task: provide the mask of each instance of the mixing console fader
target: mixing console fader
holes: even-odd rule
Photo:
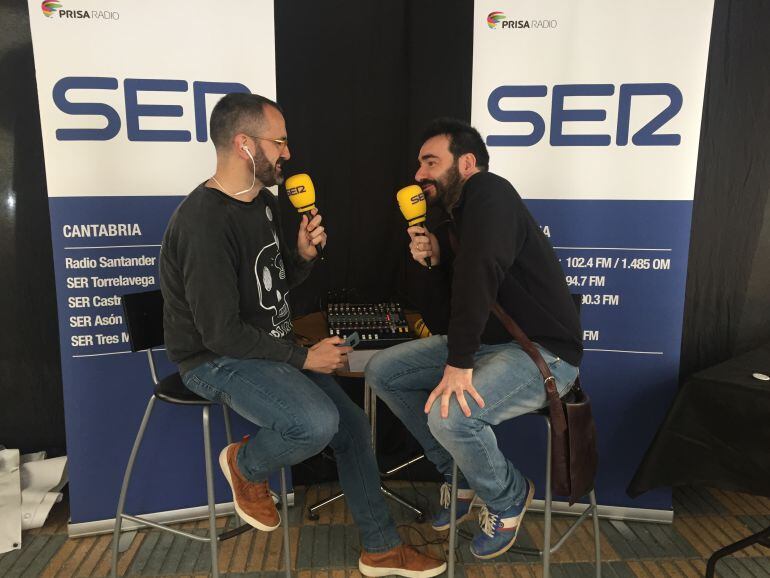
[[[395,344],[411,340],[412,336],[402,306],[396,302],[387,302],[368,304],[340,302],[327,304],[327,322],[330,336],[339,336],[345,338],[354,332],[358,332],[361,340],[358,349],[379,349],[388,347]]]

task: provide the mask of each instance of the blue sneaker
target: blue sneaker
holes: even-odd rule
[[[527,479],[526,499],[520,506],[513,506],[501,512],[497,512],[489,509],[485,506],[481,509],[479,520],[482,532],[474,537],[470,549],[474,556],[481,559],[487,559],[496,557],[504,553],[514,544],[525,513],[534,498],[534,485],[532,481]]]
[[[450,526],[451,486],[449,482],[444,482],[440,489],[440,502],[441,510],[434,516],[431,524],[433,529],[437,531],[441,531],[448,530]],[[471,511],[475,498],[475,491],[470,488],[467,481],[461,477],[458,481],[458,491],[456,515],[457,524],[461,523],[466,519],[470,517]]]

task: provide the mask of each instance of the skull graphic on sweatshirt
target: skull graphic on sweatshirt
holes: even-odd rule
[[[282,293],[279,287],[285,288],[286,273],[279,246],[278,236],[273,232],[274,242],[264,247],[259,253],[255,262],[254,270],[257,284],[260,305],[264,309],[272,312],[272,324],[276,328],[288,319],[290,315],[290,311],[286,293]]]

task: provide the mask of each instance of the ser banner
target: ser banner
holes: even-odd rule
[[[486,140],[491,155],[490,170],[508,179],[519,191],[554,246],[572,292],[583,294],[581,315],[586,353],[581,371],[584,385],[594,401],[601,463],[596,495],[602,505],[667,511],[672,507],[670,491],[653,492],[632,501],[624,492],[677,387],[689,234],[713,3],[707,0],[601,1],[475,1],[472,120]],[[533,475],[543,470],[541,448],[518,456],[516,439],[534,434],[533,425],[505,425],[503,446]]]
[[[276,98],[273,0],[191,0],[182,5],[146,0],[29,0],[29,6],[44,148],[55,266],[69,466],[71,521],[73,525],[114,518],[122,476],[133,440],[152,389],[145,355],[130,353],[120,300],[122,294],[158,288],[158,253],[166,222],[184,195],[213,173],[215,156],[206,125],[212,108],[225,92],[252,92]],[[206,505],[200,409],[156,406],[134,472],[126,510],[133,513],[161,512]],[[211,427],[215,449],[225,444],[221,416],[217,414]],[[217,502],[231,502],[223,477],[218,475]],[[245,423],[235,421],[236,430],[243,431]],[[174,370],[165,362],[162,375]]]

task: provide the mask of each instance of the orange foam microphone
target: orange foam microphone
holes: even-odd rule
[[[417,185],[410,185],[399,190],[397,194],[397,200],[400,209],[409,226],[418,225],[425,226],[427,206],[425,195],[421,188]],[[424,260],[429,269],[432,269],[430,258],[426,256]]]
[[[285,186],[289,200],[301,216],[307,213],[308,223],[313,217],[311,210],[316,209],[315,202],[315,188],[309,175],[303,173],[291,176],[285,180]],[[324,261],[324,253],[321,244],[315,246],[320,259]]]

